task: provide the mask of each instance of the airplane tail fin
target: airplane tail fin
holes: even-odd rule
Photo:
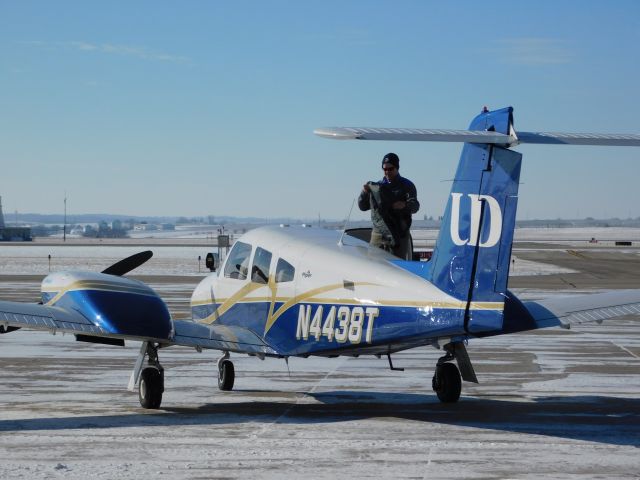
[[[346,140],[426,141],[435,142],[464,142],[464,146],[445,213],[437,244],[428,268],[420,268],[413,262],[397,261],[399,265],[429,280],[439,288],[465,304],[464,313],[457,309],[453,315],[464,315],[464,327],[467,332],[486,332],[502,328],[504,307],[516,212],[522,155],[508,148],[521,144],[640,146],[640,134],[538,132],[516,132],[513,126],[513,111],[511,107],[489,112],[486,108],[473,120],[468,130],[398,128],[330,127],[316,129],[315,133],[321,137]]]
[[[502,328],[503,312],[516,214],[518,188],[522,155],[497,145],[465,143],[453,183],[436,246],[432,256],[428,279],[437,287],[466,304],[464,315],[465,330],[472,333]],[[469,127],[469,131],[486,131],[509,135],[513,133],[512,107],[490,112],[483,112],[474,119]]]
[[[472,122],[468,130],[347,127],[331,127],[316,129],[315,133],[321,137],[339,139],[401,141],[437,141],[465,143],[447,205],[437,244],[428,268],[417,268],[415,262],[397,261],[399,265],[429,280],[439,288],[465,304],[464,313],[456,309],[454,315],[464,315],[464,329],[471,333],[499,330],[503,327],[503,315],[515,221],[519,179],[522,155],[508,149],[518,144],[591,145],[616,146],[640,146],[640,134],[622,134],[543,132],[516,132],[513,126],[513,109],[509,107],[489,112],[486,108]]]

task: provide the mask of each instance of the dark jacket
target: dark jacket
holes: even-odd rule
[[[372,218],[373,228],[383,235],[390,232],[396,242],[407,234],[413,221],[411,215],[419,210],[416,187],[409,179],[397,175],[392,182],[387,181],[386,177],[379,182],[368,182],[372,192],[368,193],[362,191],[358,199],[358,207],[363,211],[372,210]],[[397,201],[402,201],[406,203],[405,209],[396,210],[391,207]]]

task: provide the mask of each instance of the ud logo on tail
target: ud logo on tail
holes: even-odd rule
[[[470,213],[470,229],[469,238],[465,239],[461,238],[459,230],[460,208],[462,193],[451,193],[452,200],[450,232],[453,243],[458,246],[464,246],[464,245],[484,247],[492,247],[496,245],[500,239],[502,226],[502,214],[500,206],[496,199],[488,195],[467,194],[471,202]],[[489,234],[485,241],[478,244],[479,239],[480,219],[482,208],[482,201],[485,201],[488,206],[488,212],[490,216],[490,223]]]

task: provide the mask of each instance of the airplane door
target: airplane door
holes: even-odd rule
[[[229,324],[241,321],[243,308],[242,303],[236,301],[243,297],[243,290],[247,290],[247,286],[249,282],[248,274],[252,250],[252,246],[246,242],[236,241],[224,263],[224,269],[220,271],[219,276],[216,280],[215,285],[215,290],[211,288],[211,298],[212,304],[216,306],[212,321],[218,322],[222,324]]]
[[[295,336],[295,324],[291,319],[297,310],[293,308],[296,297],[296,279],[299,274],[294,266],[297,256],[292,250],[288,250],[285,246],[279,255],[274,255],[269,283],[270,291],[272,298],[264,328],[264,334],[266,342],[281,345],[291,341]]]

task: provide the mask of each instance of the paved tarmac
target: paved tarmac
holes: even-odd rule
[[[433,368],[441,352],[425,347],[394,355],[394,366],[405,367],[405,372],[390,372],[385,358],[290,359],[289,370],[282,360],[233,356],[237,374],[234,392],[218,392],[214,374],[217,352],[172,348],[160,353],[166,372],[166,389],[162,410],[156,412],[140,409],[136,394],[125,389],[139,343],[122,348],[77,343],[73,337],[21,331],[0,337],[0,478],[303,478],[640,478],[640,318],[625,317],[599,325],[585,325],[571,330],[553,329],[472,341],[468,348],[481,384],[464,383],[462,400],[454,405],[439,404],[430,387]],[[559,248],[541,251],[515,251],[516,257],[571,268],[580,273],[511,278],[510,287],[528,297],[619,288],[640,288],[640,258],[636,250],[569,253]],[[187,316],[188,298],[196,277],[145,277],[167,301],[175,316]],[[38,297],[38,277],[0,276],[0,299],[32,300]]]
[[[578,271],[576,273],[515,277],[510,278],[510,288],[570,289],[617,289],[640,288],[640,249],[616,250],[577,249],[567,248],[543,249],[545,250],[517,249],[513,253],[521,259],[550,264]],[[517,260],[513,266],[517,269],[518,265]]]

